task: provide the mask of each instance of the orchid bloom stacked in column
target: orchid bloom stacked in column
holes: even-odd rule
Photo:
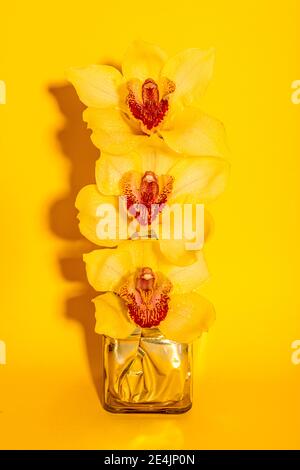
[[[214,317],[213,306],[197,293],[198,287],[208,276],[202,250],[186,251],[186,239],[179,240],[172,236],[168,239],[123,241],[116,235],[110,239],[101,236],[97,230],[100,217],[98,209],[101,204],[110,204],[118,211],[118,196],[126,196],[128,217],[138,220],[139,225],[155,226],[160,223],[167,204],[192,204],[207,203],[219,195],[224,189],[228,174],[228,163],[222,158],[227,154],[223,125],[200,109],[202,95],[212,75],[214,54],[212,50],[206,51],[191,49],[182,52],[169,59],[159,47],[142,42],[135,42],[128,50],[122,65],[122,73],[112,66],[96,65],[70,69],[69,78],[74,85],[81,100],[87,107],[84,113],[84,119],[92,130],[92,140],[102,153],[96,164],[96,183],[84,187],[77,196],[76,206],[79,210],[80,230],[91,241],[106,248],[85,255],[88,278],[93,287],[103,293],[95,299],[96,313],[96,331],[116,338],[129,336],[136,327],[145,328],[158,327],[165,336],[176,341],[189,342],[206,330]],[[208,215],[203,233],[209,233]],[[144,208],[132,211],[135,206]]]

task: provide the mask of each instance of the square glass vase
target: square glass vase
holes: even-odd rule
[[[166,338],[155,328],[149,329],[138,329],[129,337],[125,339],[117,339],[106,336],[102,337],[102,354],[103,374],[101,399],[103,407],[108,411],[116,413],[168,413],[172,414],[183,413],[189,410],[192,405],[192,345],[172,341]]]

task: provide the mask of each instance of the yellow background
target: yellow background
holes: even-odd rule
[[[7,366],[0,366],[0,448],[171,448],[197,449],[236,448],[300,448],[299,419],[300,366],[291,363],[291,341],[300,338],[299,308],[300,234],[300,150],[299,127],[300,107],[291,103],[291,82],[300,78],[299,0],[288,0],[284,2],[220,0],[198,1],[90,1],[80,2],[56,0],[40,2],[1,2],[1,31],[0,78],[7,84],[7,104],[0,106],[1,169],[0,174],[1,224],[0,241],[1,260],[0,337],[7,344]],[[204,110],[224,120],[231,149],[231,180],[227,192],[211,209],[215,219],[215,233],[207,248],[207,257],[212,277],[203,292],[215,303],[218,319],[202,346],[196,345],[194,407],[188,414],[179,416],[112,416],[100,407],[97,392],[99,377],[99,339],[93,332],[94,323],[93,308],[88,300],[95,294],[86,286],[81,254],[88,246],[79,235],[73,206],[75,194],[85,184],[92,181],[97,153],[81,120],[82,107],[74,92],[64,79],[65,70],[72,65],[83,65],[96,62],[118,64],[127,45],[136,37],[159,44],[171,54],[188,47],[215,47],[217,55],[214,79],[203,102]]]

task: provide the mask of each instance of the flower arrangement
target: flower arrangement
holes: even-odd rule
[[[111,411],[185,412],[191,405],[190,391],[191,379],[190,354],[192,342],[210,327],[215,317],[213,305],[200,294],[199,289],[209,275],[203,254],[203,245],[210,232],[211,216],[204,206],[219,195],[225,189],[229,166],[226,160],[226,143],[223,124],[200,110],[202,96],[213,74],[214,50],[189,49],[169,58],[159,47],[142,42],[135,42],[129,47],[122,64],[122,72],[109,65],[95,65],[70,69],[69,78],[86,108],[83,117],[92,131],[92,141],[102,152],[96,164],[95,183],[82,188],[77,197],[76,204],[82,234],[91,241],[101,247],[84,256],[89,282],[100,295],[94,299],[96,314],[96,332],[104,335],[105,375],[104,406]]]

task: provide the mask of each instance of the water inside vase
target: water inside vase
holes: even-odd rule
[[[169,340],[162,335],[156,327],[149,329],[138,329],[129,337],[125,339],[117,339],[103,336],[103,366],[104,370],[103,385],[103,395],[102,399],[104,408],[111,412],[180,413],[187,411],[192,406],[192,372],[191,368],[192,358],[192,345],[183,343],[179,343]]]

